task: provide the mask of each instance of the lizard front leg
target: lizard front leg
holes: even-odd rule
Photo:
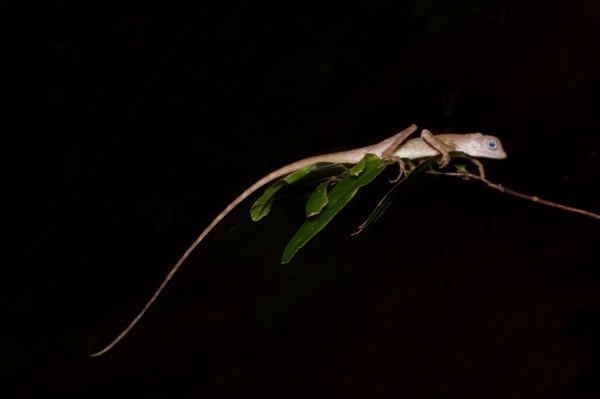
[[[442,156],[442,158],[439,162],[440,169],[446,167],[450,161],[450,157],[449,152],[453,150],[452,148],[440,140],[435,137],[431,132],[426,129],[423,129],[421,136],[425,142],[426,142],[432,147],[439,152]]]
[[[447,166],[450,160],[449,151],[455,151],[455,148],[443,142],[432,134],[426,128],[422,132],[421,137],[431,146],[435,149],[442,154],[442,158],[439,163],[440,168],[443,168]],[[480,176],[483,180],[485,177],[485,173],[482,164],[477,160],[473,158],[469,157],[470,162],[472,162],[478,168]]]

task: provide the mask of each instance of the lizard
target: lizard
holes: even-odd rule
[[[450,152],[459,151],[473,157],[500,159],[506,158],[506,154],[499,139],[495,136],[485,135],[481,133],[451,134],[433,135],[428,129],[423,129],[419,138],[408,139],[409,136],[417,130],[417,126],[413,124],[400,132],[376,144],[340,152],[318,155],[302,159],[279,168],[258,180],[243,192],[221,211],[188,248],[172,268],[158,288],[142,309],[123,331],[105,347],[90,356],[97,357],[102,355],[110,350],[129,333],[151,306],[187,258],[219,222],[248,197],[269,183],[305,167],[320,163],[343,164],[357,164],[366,154],[373,154],[388,162],[397,162],[400,166],[399,180],[405,172],[404,159],[410,160],[442,155],[439,164],[440,168],[446,167],[450,160]],[[483,167],[479,162],[473,160],[479,169],[480,177],[484,177]]]

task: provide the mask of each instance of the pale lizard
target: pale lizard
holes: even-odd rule
[[[417,130],[417,126],[413,124],[399,133],[376,144],[351,150],[314,156],[291,163],[272,172],[262,178],[248,188],[228,205],[204,230],[185,252],[171,270],[145,306],[123,331],[110,343],[103,349],[90,356],[97,357],[109,351],[134,327],[157,298],[179,268],[190,254],[218,223],[238,205],[252,194],[267,184],[288,174],[308,166],[319,163],[348,164],[356,164],[367,154],[374,154],[386,161],[399,162],[401,169],[401,175],[404,171],[404,164],[402,159],[416,159],[434,156],[441,154],[440,167],[444,167],[449,163],[450,157],[449,153],[455,151],[462,152],[473,157],[500,159],[506,158],[506,154],[499,139],[495,137],[479,133],[459,134],[446,134],[434,135],[426,129],[422,130],[421,137],[407,140],[410,135]],[[482,178],[484,173],[481,164],[477,162]]]

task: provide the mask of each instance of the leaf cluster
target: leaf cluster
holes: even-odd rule
[[[306,204],[306,219],[288,243],[283,252],[281,263],[286,265],[297,252],[301,248],[329,223],[350,201],[356,194],[360,188],[373,181],[386,167],[387,163],[375,155],[367,154],[362,160],[352,167],[346,170],[340,175],[332,176],[320,183],[309,197]],[[270,186],[252,206],[250,212],[252,220],[257,221],[268,215],[272,207],[275,195],[284,185],[294,184],[313,170],[313,165],[294,172]]]

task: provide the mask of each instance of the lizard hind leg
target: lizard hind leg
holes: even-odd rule
[[[407,128],[403,130],[394,136],[393,140],[381,154],[381,158],[385,161],[391,163],[398,163],[400,170],[399,175],[394,179],[389,180],[391,183],[395,183],[399,181],[403,176],[407,176],[406,168],[406,164],[399,156],[395,155],[396,150],[404,143],[409,136],[417,130],[417,125],[413,124]]]

